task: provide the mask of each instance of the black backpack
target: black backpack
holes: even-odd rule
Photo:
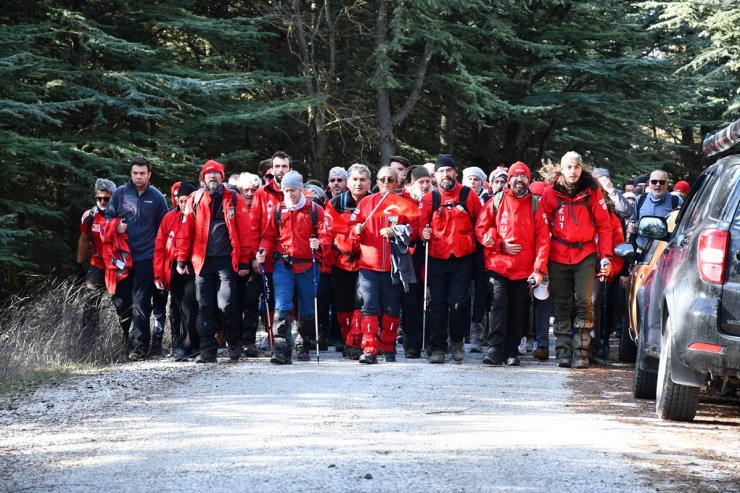
[[[463,207],[466,212],[470,215],[470,212],[467,207],[467,200],[471,190],[468,186],[462,186],[459,196],[459,202],[451,204],[444,204],[448,209],[459,205]],[[430,216],[430,219],[433,215],[441,205],[441,195],[438,190],[431,190],[432,198],[432,208]],[[474,226],[476,218],[471,216],[471,221]]]

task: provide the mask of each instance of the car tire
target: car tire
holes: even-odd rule
[[[639,361],[636,362],[634,378],[633,379],[633,397],[641,399],[656,399],[657,374],[640,369],[640,361],[646,358],[643,345],[644,337],[640,337],[638,344],[637,352],[639,356]]]
[[[618,356],[620,362],[629,363],[633,363],[636,361],[637,347],[631,338],[627,327],[623,327],[619,341]]]
[[[678,384],[673,382],[671,377],[672,337],[671,320],[668,316],[661,341],[661,353],[657,378],[656,395],[656,412],[660,418],[675,421],[692,421],[695,417],[701,388]]]

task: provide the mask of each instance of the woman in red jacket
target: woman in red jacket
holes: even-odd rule
[[[175,268],[177,262],[175,256],[175,240],[183,223],[183,211],[186,206],[189,195],[198,188],[194,182],[175,182],[171,191],[174,197],[175,208],[167,213],[161,222],[155,242],[153,263],[154,273],[154,281],[157,289],[170,291],[172,301],[169,315],[172,334],[173,345],[175,349],[175,361],[180,362],[198,354],[199,344],[196,323],[198,308],[196,297],[193,270],[190,264],[188,274],[179,274]]]
[[[554,299],[555,317],[554,333],[556,337],[556,355],[559,367],[589,368],[590,331],[593,327],[593,312],[592,295],[595,276],[598,270],[601,275],[609,275],[611,271],[612,243],[612,226],[600,187],[590,173],[584,170],[581,155],[571,151],[562,156],[559,168],[553,169],[550,178],[554,185],[545,189],[539,203],[539,207],[550,225],[551,239],[548,269],[550,281],[550,292]],[[575,334],[571,337],[571,312],[574,302],[576,307]]]

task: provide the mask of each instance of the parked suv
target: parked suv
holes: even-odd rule
[[[695,417],[700,391],[707,388],[723,395],[736,395],[740,386],[740,186],[740,155],[731,155],[723,158],[707,168],[693,184],[691,193],[679,214],[674,232],[669,234],[665,218],[643,217],[638,226],[640,235],[668,242],[657,264],[651,288],[643,350],[660,356],[657,370],[656,411],[664,419],[690,421]]]

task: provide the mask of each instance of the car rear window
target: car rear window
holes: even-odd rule
[[[712,205],[710,211],[710,217],[714,219],[721,219],[725,208],[731,195],[737,184],[740,177],[740,164],[736,164],[724,173],[721,179],[712,194],[709,201]]]

